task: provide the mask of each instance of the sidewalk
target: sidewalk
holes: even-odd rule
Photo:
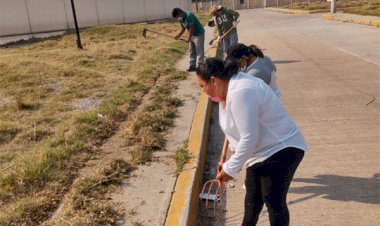
[[[351,14],[338,12],[335,14],[328,14],[321,16],[325,19],[330,20],[334,20],[344,22],[360,24],[364,25],[368,25],[378,27],[380,27],[380,18],[375,16],[364,16],[355,14]]]

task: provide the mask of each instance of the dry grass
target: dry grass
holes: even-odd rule
[[[84,178],[75,183],[68,197],[68,206],[66,206],[61,217],[44,223],[45,226],[52,225],[65,225],[69,224],[74,225],[115,225],[117,221],[123,217],[120,209],[113,204],[109,202],[110,198],[110,192],[118,185],[122,184],[123,181],[128,178],[130,174],[135,168],[123,159],[114,159],[109,166],[105,167],[101,172],[93,176]]]
[[[70,186],[78,170],[99,145],[114,133],[121,121],[128,119],[142,102],[144,95],[150,92],[155,93],[142,112],[135,114],[136,118],[142,119],[146,118],[151,120],[143,121],[135,120],[134,131],[142,135],[132,145],[138,148],[142,144],[146,145],[150,151],[164,147],[163,133],[171,124],[179,101],[171,96],[178,81],[186,75],[173,69],[173,65],[186,49],[187,44],[148,33],[148,39],[143,39],[140,34],[144,26],[172,35],[178,28],[178,23],[164,23],[152,25],[139,24],[133,25],[112,25],[82,30],[83,51],[76,48],[74,35],[68,34],[60,38],[55,38],[39,41],[32,45],[16,48],[0,49],[0,94],[2,103],[0,103],[0,188],[0,225],[40,224],[57,205]],[[136,162],[144,162],[150,159],[148,152],[148,156]]]
[[[345,13],[349,13],[362,15],[373,16],[380,16],[380,2],[377,0],[339,0],[337,3],[337,10]],[[330,9],[331,5],[331,2],[323,1],[313,1],[309,2],[298,2],[291,5],[284,6],[284,8],[292,9],[313,10],[326,9]]]

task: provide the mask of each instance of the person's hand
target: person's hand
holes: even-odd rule
[[[223,168],[223,162],[219,162],[217,166],[217,173],[221,172]]]
[[[217,41],[218,42],[220,43],[222,40],[222,36],[218,36]]]
[[[233,20],[232,25],[235,29],[237,25],[237,23],[238,22],[234,21]]]
[[[216,177],[216,179],[223,182],[227,182],[232,179],[233,179],[230,175],[226,174],[222,169],[220,172],[219,171]]]
[[[178,35],[177,35],[173,38],[177,40],[178,40],[180,36]]]
[[[215,27],[215,23],[214,18],[211,18],[208,22],[208,26],[211,27]]]

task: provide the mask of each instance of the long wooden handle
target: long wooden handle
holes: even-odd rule
[[[176,37],[168,35],[160,32],[148,29],[145,30],[152,32],[153,33],[154,33],[164,36],[169,37],[174,39]],[[186,40],[181,38],[182,39],[177,39],[185,42],[188,42]]]
[[[221,166],[220,168],[219,165],[219,164],[223,164],[225,160],[226,155],[229,143],[227,138],[225,138],[225,139],[221,155],[221,157],[224,157],[218,164],[217,170],[219,174],[220,171]],[[218,185],[221,186],[222,186],[223,182],[220,180],[218,180]]]
[[[228,148],[229,143],[227,138],[225,138],[225,139],[221,155],[222,156],[226,157],[226,155]],[[224,163],[225,159],[224,159],[222,163]]]
[[[237,28],[233,26],[225,32],[221,37],[222,40],[230,31],[231,31],[235,28]],[[205,53],[205,54],[211,49],[215,47],[215,45],[219,42],[214,42],[211,46],[211,47],[206,50]],[[239,20],[235,22],[237,23],[235,24],[237,24],[241,21]]]

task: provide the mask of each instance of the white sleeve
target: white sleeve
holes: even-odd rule
[[[244,164],[252,155],[259,139],[259,94],[253,90],[249,89],[243,89],[234,93],[231,101],[230,110],[232,114],[232,119],[234,122],[239,134],[239,140],[234,154],[223,166],[223,171],[234,178]]]

